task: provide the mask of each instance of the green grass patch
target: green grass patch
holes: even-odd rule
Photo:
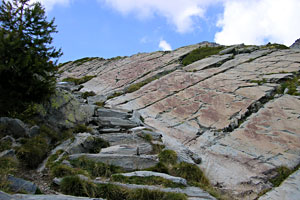
[[[76,176],[70,176],[64,178],[61,183],[60,188],[63,193],[68,195],[79,196],[85,196],[93,198],[104,198],[108,200],[166,200],[187,200],[186,195],[177,193],[171,193],[163,192],[155,190],[139,189],[129,189],[114,185],[110,184],[96,184],[86,180],[83,180]]]
[[[73,61],[72,65],[73,64],[78,66],[84,64],[86,62],[92,61],[96,59],[101,60],[106,60],[104,58],[96,57],[86,57]]]
[[[148,78],[145,80],[131,85],[126,89],[126,93],[132,93],[138,90],[145,85],[157,79],[158,79],[158,77],[154,77],[156,76]]]
[[[73,129],[73,133],[83,133],[88,132],[88,133],[92,132],[92,129],[88,127],[84,124],[77,124]]]
[[[185,67],[186,66],[196,61],[200,60],[209,56],[218,54],[220,51],[224,49],[224,47],[223,46],[215,47],[209,47],[205,46],[207,47],[201,47],[192,51],[186,56],[183,58],[182,63]]]
[[[146,185],[159,185],[164,187],[179,188],[183,188],[186,186],[184,185],[179,183],[175,183],[169,180],[165,179],[161,177],[152,176],[148,177],[140,177],[136,176],[128,177],[121,175],[113,175],[111,178],[112,181],[131,184]]]
[[[61,81],[66,82],[71,82],[75,84],[75,85],[79,85],[85,83],[89,81],[95,77],[97,76],[85,76],[81,78],[77,78],[69,77],[65,78]]]
[[[89,160],[84,156],[77,159],[72,160],[70,161],[72,165],[72,166],[85,170],[89,173],[91,177],[110,177],[112,174],[121,173],[124,171],[119,167],[112,165],[105,164],[100,162],[96,162],[91,160]]]
[[[96,94],[96,93],[92,91],[89,91],[82,93],[81,96],[83,99],[86,99],[91,96],[95,96]]]
[[[107,98],[107,100],[112,99],[119,96],[123,95],[123,93],[121,92],[114,92],[112,95]]]
[[[32,169],[37,167],[46,157],[48,152],[49,152],[49,146],[47,141],[44,136],[39,135],[32,138],[26,139],[24,139],[24,143],[21,147],[17,148],[17,156],[22,162],[25,166]]]
[[[72,176],[80,174],[87,176],[89,176],[88,172],[81,169],[75,168],[73,168],[69,166],[63,164],[59,164],[51,168],[50,173],[52,177],[59,177]]]
[[[288,176],[294,172],[294,170],[292,170],[284,166],[282,166],[275,169],[275,170],[277,174],[277,175],[269,180],[273,185],[274,187],[278,187]]]
[[[281,84],[278,88],[277,91],[277,93],[282,94],[284,93],[285,89],[289,89],[288,90],[287,94],[298,96],[300,96],[300,94],[297,90],[297,86],[298,88],[300,85],[299,81],[300,77],[299,75],[290,80],[288,80],[282,83]]]
[[[158,156],[160,162],[168,165],[168,164],[172,165],[176,164],[177,160],[178,156],[177,158],[177,153],[175,151],[171,150],[163,150]]]
[[[272,45],[272,43],[268,43],[267,45],[262,46],[262,48],[273,49],[278,49],[281,50],[288,49],[290,48],[282,44],[273,43]]]
[[[259,85],[263,85],[263,84],[267,83],[267,80],[263,78],[262,80],[251,80],[250,83],[255,83]]]
[[[105,103],[106,102],[98,102],[94,103],[94,104],[100,107],[104,107]]]
[[[0,141],[0,152],[11,149],[12,145],[12,142],[10,140],[6,140],[4,141]]]
[[[12,174],[16,173],[19,163],[14,158],[8,157],[3,157],[1,158],[0,159],[0,190],[6,192],[10,192],[9,182],[7,179],[8,174]]]

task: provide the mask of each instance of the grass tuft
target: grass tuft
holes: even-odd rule
[[[224,47],[220,46],[218,47],[201,47],[190,52],[188,55],[183,58],[182,63],[185,67],[186,66],[196,61],[200,60],[209,56],[218,54],[220,51],[224,49]]]
[[[158,155],[159,159],[159,161],[163,163],[168,165],[169,164],[173,165],[176,164],[177,160],[177,153],[175,151],[171,150],[165,150],[159,153],[161,154]]]
[[[89,81],[95,77],[97,76],[85,76],[81,78],[77,78],[69,77],[65,78],[61,81],[66,82],[72,82],[76,85],[79,85]]]

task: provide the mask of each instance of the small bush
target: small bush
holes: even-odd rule
[[[283,94],[286,88],[287,90],[288,88],[288,92],[287,94],[298,96],[300,96],[300,94],[297,90],[297,86],[298,88],[300,85],[299,81],[300,77],[300,76],[296,76],[296,77],[290,80],[288,80],[282,83],[277,90],[277,93]]]
[[[72,65],[73,64],[78,66],[83,64],[83,63],[97,59],[100,60],[105,60],[103,58],[95,57],[86,57],[73,61]]]
[[[87,126],[83,124],[79,124],[75,126],[73,130],[73,133],[80,133],[91,132],[92,130],[92,129],[87,127]]]
[[[177,160],[177,155],[175,151],[171,150],[165,150],[163,151],[158,155],[160,163],[161,162],[167,164],[172,164],[170,165],[176,164]]]
[[[86,99],[91,96],[95,96],[96,94],[96,93],[92,91],[89,91],[82,93],[81,96],[83,99]]]
[[[110,146],[109,142],[106,141],[101,138],[94,138],[93,144],[93,148],[89,150],[89,153],[98,153],[100,152],[102,148],[106,148]]]
[[[210,184],[208,180],[205,176],[201,169],[196,165],[182,162],[174,166],[173,167],[171,173],[172,175],[177,176],[184,178],[188,181],[192,181],[200,183],[204,185],[208,185]]]
[[[225,48],[221,46],[219,47],[201,47],[192,51],[186,56],[183,58],[182,63],[185,67],[186,66],[194,62],[202,59],[209,56],[218,54],[220,51],[224,49]]]
[[[49,157],[46,164],[46,167],[50,168],[50,169],[56,165],[60,163],[58,163],[54,162],[59,158],[60,155],[64,153],[64,150],[58,150],[57,152]]]
[[[148,177],[141,177],[135,176],[129,177],[121,175],[113,175],[112,178],[112,180],[118,182],[131,184],[146,185],[160,185],[164,187],[179,188],[185,187],[185,185],[177,183],[175,183],[169,180],[165,179],[161,177],[152,176]]]
[[[122,172],[121,168],[113,165],[110,165],[99,162],[92,161],[83,156],[77,159],[72,160],[70,161],[73,166],[87,171],[92,177],[109,177],[113,174]]]
[[[133,84],[129,86],[126,90],[126,93],[132,93],[138,90],[145,85],[157,79],[158,79],[158,77],[154,77],[156,76],[148,78],[147,79],[138,83]]]
[[[9,183],[7,179],[7,175],[10,174],[14,174],[17,170],[19,164],[15,159],[8,157],[4,157],[0,158],[0,190],[7,192],[9,192]]]
[[[41,125],[40,128],[40,134],[43,135],[44,135],[51,139],[51,142],[54,143],[61,140],[61,139],[58,133],[54,130],[53,129],[46,125]]]
[[[185,194],[177,193],[161,192],[163,191],[154,190],[142,189],[138,189],[129,194],[129,200],[138,200],[136,199],[143,200],[187,200],[187,198]]]
[[[275,169],[275,170],[277,174],[274,178],[270,179],[270,182],[274,185],[272,186],[277,187],[294,171],[284,166],[282,166]]]
[[[105,103],[106,102],[98,102],[94,103],[94,104],[100,107],[104,107]]]
[[[111,184],[98,184],[97,187],[98,197],[104,198],[108,200],[127,200],[130,192],[130,190],[123,188],[122,187]]]
[[[49,150],[49,146],[46,140],[46,139],[41,136],[35,136],[35,137],[28,139],[26,139],[24,144],[17,150],[17,156],[25,165],[26,166],[30,168],[36,168],[46,157]]]
[[[67,82],[72,82],[76,85],[79,85],[85,83],[89,81],[95,77],[97,76],[85,76],[81,78],[76,78],[68,77],[63,79],[62,81]]]
[[[51,176],[54,177],[59,177],[72,176],[80,174],[87,176],[89,176],[88,172],[85,171],[80,169],[74,168],[72,168],[66,165],[62,164],[59,164],[55,166],[51,169]]]
[[[284,50],[284,49],[288,49],[290,48],[282,44],[272,43],[274,44],[270,43],[266,44],[268,45],[263,46],[263,48],[275,49],[279,49]]]
[[[0,152],[11,149],[12,145],[12,143],[9,139],[8,141],[0,141]]]
[[[94,198],[97,197],[97,185],[88,181],[83,180],[81,179],[77,176],[69,176],[64,178],[63,179],[61,183],[60,188],[60,189],[64,194],[78,196],[82,196]]]
[[[119,96],[123,95],[123,93],[121,92],[114,92],[112,95],[107,98],[107,100],[112,99]]]

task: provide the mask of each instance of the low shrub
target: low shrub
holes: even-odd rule
[[[165,179],[161,177],[152,176],[148,177],[141,177],[135,176],[129,177],[121,175],[113,175],[111,179],[112,180],[118,182],[131,184],[146,185],[159,185],[165,187],[178,188],[182,188],[186,186],[184,185],[179,183],[175,183],[169,180]]]
[[[9,182],[7,179],[8,174],[14,174],[17,170],[19,163],[14,158],[8,157],[4,157],[0,158],[0,190],[4,191],[5,192],[9,192]]]
[[[5,140],[7,141],[0,141],[0,152],[11,149],[12,145],[12,142],[9,140]]]
[[[201,169],[196,165],[188,163],[182,162],[177,164],[172,168],[171,173],[172,175],[177,176],[184,178],[188,181],[192,182],[196,182],[200,183],[204,185],[208,185],[210,184],[208,180],[205,176]]]
[[[73,133],[80,133],[91,132],[92,130],[93,129],[89,128],[84,124],[77,124],[73,129]]]
[[[275,170],[277,174],[277,175],[269,180],[273,185],[275,187],[277,187],[294,171],[284,166],[282,166],[275,169]]]
[[[79,168],[85,170],[89,173],[91,177],[110,177],[112,174],[119,173],[123,172],[120,167],[119,167],[112,165],[105,164],[100,162],[96,162],[91,160],[88,160],[86,157],[82,156],[82,157],[70,161],[73,166],[77,168]]]
[[[177,160],[177,153],[175,151],[171,150],[166,150],[162,151],[158,156],[159,158],[159,161],[166,164],[170,164],[172,165],[176,164]]]
[[[218,54],[220,51],[224,49],[225,48],[221,46],[217,47],[211,47],[205,46],[207,47],[201,47],[192,51],[186,56],[183,58],[182,63],[185,67],[186,66],[194,62],[202,59],[209,56]]]
[[[95,96],[96,94],[96,93],[92,91],[89,91],[82,93],[81,96],[83,99],[86,99],[91,96]]]
[[[70,167],[66,165],[63,164],[59,164],[51,168],[50,172],[52,177],[60,177],[71,176],[81,174],[87,176],[89,176],[88,172],[85,171],[80,169]]]
[[[80,179],[80,177],[76,176],[70,176],[63,178],[61,182],[60,189],[64,194],[76,196],[82,196],[94,198],[97,197],[97,185],[91,182]]]
[[[49,150],[49,146],[46,139],[44,137],[40,136],[36,136],[34,137],[29,139],[25,139],[24,143],[21,147],[17,149],[17,157],[24,163],[26,167],[31,168],[36,168],[46,157]]]
[[[283,94],[285,90],[285,89],[289,89],[288,90],[287,94],[298,96],[300,96],[300,94],[297,90],[297,86],[298,88],[300,85],[300,81],[299,83],[300,76],[297,76],[292,79],[286,81],[282,83],[281,84],[277,90],[277,93]]]
[[[98,153],[100,152],[102,148],[106,148],[110,146],[109,142],[108,142],[101,138],[94,138],[93,145],[92,144],[93,148],[89,150],[89,153]]]
[[[65,78],[61,81],[67,82],[71,82],[75,84],[75,85],[79,85],[85,83],[89,81],[95,77],[97,76],[85,76],[81,78],[77,78],[69,77]]]
[[[93,198],[104,198],[108,200],[187,200],[186,195],[178,193],[163,192],[158,190],[138,189],[129,189],[118,186],[111,184],[96,184],[89,181],[81,179],[77,176],[64,177],[61,183],[60,188],[63,193],[68,195],[79,196],[87,196]]]

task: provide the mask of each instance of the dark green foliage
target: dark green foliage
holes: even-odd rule
[[[253,83],[257,83],[258,85],[262,85],[268,82],[267,81],[266,79],[261,79],[263,80],[252,80],[249,82]]]
[[[274,44],[270,43],[266,44],[268,45],[263,46],[263,48],[275,49],[279,49],[284,50],[284,49],[288,49],[290,48],[282,44],[272,43]]]
[[[91,132],[91,128],[89,128],[85,125],[83,124],[79,124],[75,126],[73,130],[74,133],[78,133]]]
[[[93,96],[97,95],[92,91],[90,91],[82,93],[81,97],[85,99],[87,99],[87,97]]]
[[[186,56],[183,58],[182,63],[185,67],[186,66],[194,62],[202,59],[209,56],[218,54],[220,51],[224,49],[225,48],[221,46],[219,47],[201,47],[192,51]]]
[[[116,97],[120,96],[124,93],[118,92],[114,92],[114,94],[108,97],[107,100],[112,99]]]
[[[300,81],[299,83],[300,76],[297,76],[293,78],[293,79],[285,81],[286,82],[283,82],[277,90],[278,93],[283,94],[286,88],[288,89],[288,93],[287,94],[298,96],[300,96],[300,94],[297,90],[297,86],[298,88],[300,85]]]
[[[164,163],[160,162],[158,163],[153,167],[146,169],[149,171],[151,171],[156,172],[169,174],[170,169],[164,164]]]
[[[138,83],[135,83],[131,85],[126,89],[126,93],[132,93],[138,90],[145,85],[157,79],[157,77],[151,77],[149,78],[148,78],[145,80]]]
[[[131,200],[138,200],[136,199],[143,200],[187,200],[187,199],[186,195],[179,193],[164,192],[156,190],[140,189],[138,189],[133,192],[130,193],[128,198],[126,199]]]
[[[292,175],[293,170],[290,169],[284,166],[282,166],[275,169],[275,170],[277,174],[274,178],[270,179],[270,181],[273,185],[274,187],[278,187],[291,173]]]
[[[108,200],[187,200],[187,198],[184,194],[163,192],[155,190],[141,189],[128,189],[118,186],[110,184],[96,184],[89,181],[83,180],[76,176],[70,176],[64,178],[61,183],[60,187],[61,191],[65,194],[76,196],[86,196],[94,198],[104,198]]]
[[[121,168],[113,165],[110,165],[99,162],[91,161],[84,157],[80,157],[80,158],[73,160],[70,161],[73,166],[87,171],[92,177],[109,177],[113,174],[122,172]]]
[[[70,176],[63,178],[63,179],[60,186],[61,191],[65,194],[70,195],[78,196],[95,197],[97,196],[97,188],[96,184],[81,179],[77,176]]]
[[[79,169],[72,168],[66,165],[60,164],[58,164],[51,168],[51,176],[54,177],[60,177],[71,176],[75,175],[82,174],[86,176],[88,176],[88,173],[86,171]]]
[[[113,175],[112,178],[113,181],[125,183],[131,184],[146,185],[160,185],[164,187],[179,188],[185,187],[185,185],[177,183],[175,183],[169,180],[165,179],[161,177],[157,177],[153,176],[149,177],[140,177],[136,176],[128,177],[120,175]]]
[[[95,57],[84,57],[86,58],[82,58],[77,60],[72,63],[73,64],[78,66],[83,64],[83,63],[91,61],[96,59],[101,60],[105,60],[103,58]]]
[[[158,155],[160,163],[161,162],[167,164],[172,164],[170,165],[176,164],[177,160],[177,155],[175,151],[171,150],[165,150],[163,151]]]
[[[46,139],[44,137],[40,136],[35,136],[35,137],[28,139],[25,140],[23,145],[17,150],[17,157],[29,168],[36,168],[46,157],[49,150],[49,146]]]
[[[0,8],[0,92],[0,115],[6,115],[12,112],[22,111],[26,106],[32,102],[40,102],[48,98],[54,92],[55,86],[55,75],[56,71],[55,64],[52,60],[60,57],[62,53],[51,46],[52,40],[51,34],[57,32],[54,24],[54,20],[48,22],[44,9],[39,2],[34,3],[30,3],[30,0],[20,0],[6,1],[2,0]]]
[[[12,142],[9,140],[5,140],[7,141],[0,141],[0,152],[2,152],[2,151],[11,149],[12,145]]]
[[[104,107],[105,103],[106,102],[98,102],[94,103],[94,104],[100,107]]]
[[[98,184],[97,187],[98,197],[104,198],[108,200],[127,200],[130,192],[130,190],[123,188],[122,187],[111,184]]]
[[[71,77],[65,78],[61,81],[68,82],[72,82],[76,85],[79,85],[85,83],[89,81],[95,77],[97,76],[85,76],[81,78],[73,78]]]
[[[110,146],[109,142],[106,141],[101,138],[94,138],[93,144],[93,148],[89,150],[89,153],[98,153],[100,152],[102,148],[106,148]]]
[[[8,157],[3,157],[1,158],[0,159],[0,190],[7,192],[9,192],[9,183],[7,179],[7,175],[9,174],[13,174],[17,171],[18,165],[19,164],[15,159]]]
[[[205,184],[209,185],[209,181],[208,180],[205,176],[201,169],[196,165],[188,163],[182,162],[177,164],[172,168],[171,173],[172,175],[177,176],[184,178],[188,181],[191,181],[198,182],[205,185]]]

